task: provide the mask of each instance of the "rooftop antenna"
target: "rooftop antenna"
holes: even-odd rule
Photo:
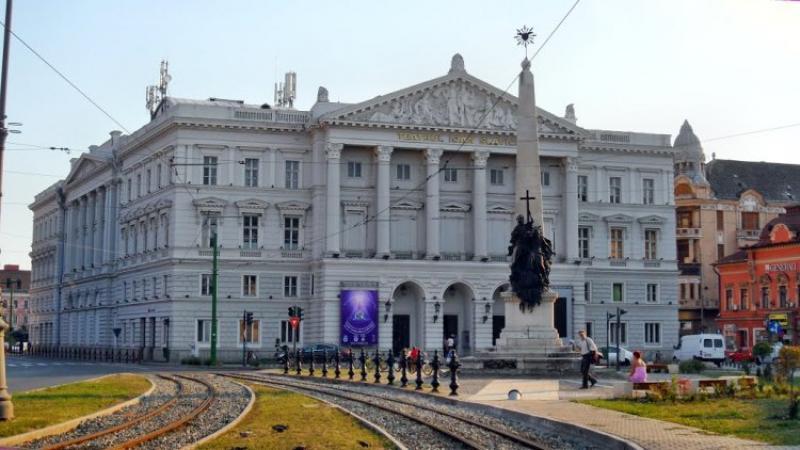
[[[156,85],[151,85],[146,87],[146,106],[149,112],[150,112],[151,120],[154,119],[162,102],[167,97],[168,87],[172,77],[169,73],[168,68],[169,64],[167,60],[162,60],[160,64],[160,70],[159,83]]]

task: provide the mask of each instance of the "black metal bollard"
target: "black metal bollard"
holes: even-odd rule
[[[315,374],[315,357],[313,349],[311,351],[309,366],[309,376],[313,377]]]
[[[355,375],[354,368],[354,355],[352,351],[352,348],[349,348],[348,369],[348,374],[349,380],[351,380],[352,381]]]
[[[422,390],[423,382],[422,376],[423,358],[421,350],[418,354],[415,364],[416,364],[416,380],[415,382],[416,386],[415,390]]]
[[[457,373],[460,366],[456,352],[453,349],[450,361],[449,366],[451,378],[450,387],[450,396],[456,396],[458,395],[457,391],[459,387],[458,379],[458,375]]]
[[[431,364],[433,371],[433,377],[431,383],[432,388],[432,392],[438,393],[438,387],[440,386],[439,377],[439,370],[441,366],[439,357],[438,350],[435,350],[433,360]]]
[[[340,352],[337,348],[337,350],[334,357],[334,361],[335,365],[334,372],[335,378],[339,380],[341,372],[340,361]]]
[[[393,353],[390,349],[387,356],[386,361],[388,368],[388,373],[387,377],[388,385],[394,385],[395,376],[394,373],[394,365],[395,361]]]
[[[366,365],[367,357],[365,353],[363,347],[360,352],[359,361],[360,359],[361,367],[361,371],[360,373],[361,377],[361,381],[367,381],[367,374]]]
[[[322,375],[325,378],[327,378],[328,374],[327,353],[327,350],[323,348]]]
[[[374,379],[374,383],[379,384],[380,384],[380,380],[381,376],[380,371],[380,366],[381,360],[379,351],[376,348],[376,352],[373,361],[375,365]]]
[[[284,352],[283,359],[283,373],[288,375],[289,371],[289,354],[288,349]]]
[[[408,382],[407,373],[407,367],[408,361],[407,356],[405,351],[403,351],[400,358],[401,376],[400,380],[401,382],[401,387],[405,388]]]
[[[298,376],[302,374],[302,368],[301,351],[297,350],[295,355],[296,371],[296,375],[299,375]]]

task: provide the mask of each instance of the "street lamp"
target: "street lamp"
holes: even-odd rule
[[[616,315],[606,311],[606,331],[607,329],[606,338],[607,336],[606,354],[607,368],[611,367],[610,366],[610,358],[608,358],[610,346],[610,320],[616,317]]]

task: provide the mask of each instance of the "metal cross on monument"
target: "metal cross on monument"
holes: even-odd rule
[[[526,194],[524,197],[520,197],[520,200],[524,200],[526,201],[527,223],[531,223],[532,221],[532,217],[530,209],[530,200],[535,200],[536,198],[532,196],[530,196],[529,192],[530,191],[526,189]]]

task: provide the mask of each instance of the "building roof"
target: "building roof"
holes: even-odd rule
[[[800,241],[800,206],[794,205],[786,208],[787,212],[776,217],[769,221],[762,229],[759,238],[758,246],[764,246],[772,244],[770,239],[770,235],[775,226],[779,224],[785,225],[795,236],[794,242]]]
[[[741,193],[748,189],[753,189],[759,192],[767,202],[789,203],[800,199],[800,165],[765,162],[760,162],[714,159],[706,165],[706,175],[716,198],[727,200],[738,200]]]
[[[739,250],[732,254],[726,256],[717,261],[716,264],[722,264],[738,262],[747,261],[747,252],[744,250]]]

